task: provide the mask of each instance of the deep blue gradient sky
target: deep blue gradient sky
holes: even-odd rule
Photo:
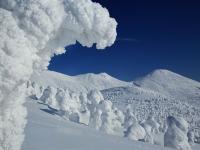
[[[188,1],[186,2],[175,0],[171,1],[167,0],[155,2],[156,1],[128,0],[96,0],[94,1],[99,2],[109,10],[112,17],[116,18],[118,24],[118,38],[115,44],[111,47],[103,51],[96,51],[95,48],[82,48],[79,44],[67,48],[68,52],[64,55],[58,56],[52,59],[49,69],[52,70],[70,75],[74,75],[91,72],[96,73],[105,72],[120,79],[129,81],[135,78],[143,75],[155,69],[161,68],[170,70],[196,80],[200,81],[200,3]]]

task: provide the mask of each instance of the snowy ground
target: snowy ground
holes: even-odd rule
[[[34,100],[28,99],[26,103],[27,108],[29,113],[28,118],[28,124],[25,130],[26,136],[25,141],[23,145],[22,150],[45,150],[43,149],[50,150],[123,150],[121,149],[130,150],[155,150],[168,149],[163,147],[147,144],[147,143],[131,141],[127,139],[119,137],[113,136],[108,135],[90,128],[84,125],[80,125],[66,120],[56,115],[51,112],[48,112],[48,107],[42,104],[40,104]]]

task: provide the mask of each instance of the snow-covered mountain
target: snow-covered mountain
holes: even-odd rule
[[[46,71],[39,75],[34,75],[31,80],[37,84],[44,87],[51,86],[55,88],[59,88],[66,89],[73,91],[77,93],[82,92],[88,93],[89,91],[94,89],[101,90],[105,99],[112,101],[116,106],[123,110],[125,109],[128,104],[130,104],[135,112],[135,114],[140,122],[143,119],[147,118],[150,113],[154,112],[155,117],[161,122],[165,119],[167,115],[174,114],[183,116],[194,126],[200,126],[200,87],[200,83],[180,75],[167,70],[162,69],[158,69],[145,76],[135,80],[131,82],[127,82],[119,80],[105,73],[95,74],[91,73],[74,76],[70,76],[55,72],[51,71]]]
[[[200,133],[200,107],[199,103],[200,97],[200,83],[187,78],[167,70],[157,70],[141,78],[130,82],[121,81],[105,73],[97,74],[86,74],[75,76],[71,76],[65,75],[51,71],[46,71],[39,75],[32,76],[31,81],[32,84],[28,84],[29,90],[28,90],[32,95],[36,94],[36,96],[32,96],[27,99],[27,105],[29,113],[29,122],[25,132],[27,136],[22,149],[36,149],[40,147],[48,147],[48,149],[54,149],[54,145],[62,150],[63,148],[82,149],[123,149],[163,149],[163,136],[154,136],[159,139],[158,142],[161,147],[156,147],[126,140],[116,137],[106,135],[85,127],[85,122],[78,122],[84,124],[75,124],[65,120],[63,117],[63,112],[65,112],[64,117],[72,121],[69,116],[75,117],[79,114],[81,119],[83,115],[87,115],[87,110],[91,111],[90,114],[99,116],[96,111],[92,112],[94,103],[96,108],[107,112],[105,121],[110,119],[110,125],[107,124],[108,129],[113,124],[111,120],[116,120],[116,114],[119,118],[121,110],[122,115],[126,116],[126,112],[129,108],[140,124],[144,124],[149,117],[155,119],[159,124],[159,131],[164,132],[166,128],[166,119],[169,115],[183,117],[189,123],[190,129],[195,129],[195,133]],[[37,137],[48,138],[47,135],[53,138],[52,142],[46,143],[37,140]],[[125,129],[122,122],[119,136],[123,136],[121,131]],[[76,146],[76,141],[77,139],[82,146]],[[38,130],[33,134],[29,132],[33,130]],[[116,139],[119,143],[112,144]],[[106,139],[106,144],[100,144]],[[68,142],[64,142],[63,139],[67,139]],[[34,100],[39,98],[39,102]]]
[[[200,83],[167,70],[160,70],[160,69],[152,72],[144,77],[134,80],[132,86],[125,86],[113,88],[102,90],[105,99],[110,100],[119,108],[124,109],[129,104],[137,117],[137,119],[141,121],[147,118],[151,114],[162,124],[166,117],[170,115],[182,116],[189,122],[191,127],[200,127],[200,116]]]
[[[50,86],[57,88],[69,89],[73,91],[80,92],[87,92],[94,89],[101,90],[110,88],[115,87],[123,86],[127,86],[131,85],[131,83],[119,80],[105,73],[95,74],[91,73],[80,75],[74,76],[70,76],[55,72],[51,71],[45,71],[40,75],[33,75],[31,80],[39,85],[41,85],[45,87]]]
[[[200,105],[200,83],[191,79],[185,77],[167,70],[161,69],[157,70],[156,70],[149,74],[144,77],[141,78],[134,81],[132,82],[136,85],[143,88],[153,91],[161,93],[169,97],[172,97],[182,101],[183,100],[192,103]]]

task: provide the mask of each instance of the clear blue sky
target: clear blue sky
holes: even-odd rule
[[[89,49],[81,47],[79,44],[68,48],[67,54],[53,58],[48,69],[70,75],[74,75],[92,72],[95,73],[105,72],[120,79],[129,81],[135,78],[143,75],[155,69],[162,68],[170,70],[196,80],[200,81],[200,2],[196,1],[196,2],[189,1],[185,2],[178,0],[148,1],[136,0],[93,0],[99,2],[109,10],[112,17],[116,18],[118,24],[118,37],[116,43],[111,47],[103,51],[96,51],[94,47]]]

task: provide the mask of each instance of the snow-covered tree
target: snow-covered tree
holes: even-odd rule
[[[124,124],[125,117],[122,111],[116,108],[114,108],[114,112],[116,116],[116,120],[118,120],[120,122],[121,126]]]
[[[169,116],[167,119],[168,128],[164,136],[164,146],[174,148],[180,150],[191,150],[191,148],[188,142],[187,131],[188,133],[188,124],[183,118],[179,117],[177,117]]]
[[[90,113],[90,118],[89,125],[92,127],[99,128],[97,124],[98,123],[100,122],[101,114],[102,111],[98,111],[101,109],[98,108],[99,106],[100,101],[104,101],[103,95],[102,95],[100,91],[96,90],[92,90],[88,93],[87,97],[88,99],[88,106]]]
[[[47,104],[52,107],[54,108],[57,104],[57,102],[55,98],[56,93],[57,91],[54,87],[48,86],[43,92],[43,93],[39,100],[46,104]]]
[[[102,119],[101,121],[102,117],[101,119],[102,111],[100,109],[96,109],[94,113],[90,119],[89,126],[96,129],[97,130],[99,130],[102,124]]]
[[[24,92],[20,90],[25,88],[25,82],[29,80],[32,74],[46,69],[52,56],[64,53],[65,51],[64,47],[74,44],[77,42],[84,46],[91,47],[94,43],[98,49],[102,49],[113,44],[116,38],[116,30],[117,22],[112,18],[110,18],[109,12],[98,3],[94,3],[90,0],[25,0],[0,0],[0,79],[0,126],[0,149],[7,150],[16,149],[14,150],[19,150],[24,138],[23,132],[26,122],[25,118],[26,116],[26,111],[23,105],[25,97]]]
[[[129,138],[129,139],[137,141],[140,140],[144,140],[146,135],[145,129],[139,124],[136,122],[135,122],[130,126],[128,128],[126,132],[125,130],[125,135],[124,136]]]
[[[156,121],[152,115],[150,115],[144,123],[145,124],[149,124],[147,125],[151,126],[151,132],[156,133],[160,132],[159,131],[160,124]]]
[[[119,134],[121,127],[121,123],[119,119],[118,121],[118,117],[115,113],[112,106],[112,102],[108,100],[104,100],[99,103],[99,105],[98,110],[99,108],[102,112],[101,117],[102,124],[100,128],[100,130],[109,134]]]
[[[149,143],[154,144],[154,133],[152,132],[152,128],[149,124],[143,123],[141,123],[141,125],[144,129],[146,133],[144,140],[144,142],[145,142]]]
[[[59,94],[61,98],[60,99],[59,104],[59,108],[58,108],[63,115],[68,118],[69,118],[70,115],[75,116],[79,116],[80,119],[79,112],[81,105],[79,98],[79,93],[76,93],[72,91],[66,90],[60,90],[60,92],[58,92],[58,96]]]
[[[193,128],[192,130],[191,130],[187,133],[188,141],[190,144],[191,145],[193,145],[195,141],[195,132]]]
[[[144,128],[146,132],[146,136],[144,140],[146,142],[153,144],[155,144],[154,137],[155,139],[155,133],[156,135],[159,131],[160,124],[154,119],[153,114],[150,114],[148,118],[146,120],[141,123],[142,127]]]
[[[128,130],[128,128],[132,125],[137,122],[137,118],[136,118],[131,110],[131,107],[129,106],[128,105],[124,114],[125,115],[124,124],[124,129],[127,130]]]
[[[103,112],[101,116],[102,124],[100,128],[100,130],[108,134],[114,134],[113,128],[113,124],[112,120],[116,117],[112,114],[114,113],[108,112]]]
[[[27,94],[33,99],[38,100],[41,96],[43,92],[43,88],[44,87],[40,86],[34,82],[28,81],[27,82]]]
[[[99,104],[100,101],[104,100],[103,96],[101,92],[97,90],[91,90],[88,94],[87,96],[88,100],[91,104],[91,105],[95,106]]]
[[[88,103],[87,94],[83,92],[81,92],[79,96],[80,101],[81,105],[80,111],[83,112],[87,111],[88,110],[87,105]]]

